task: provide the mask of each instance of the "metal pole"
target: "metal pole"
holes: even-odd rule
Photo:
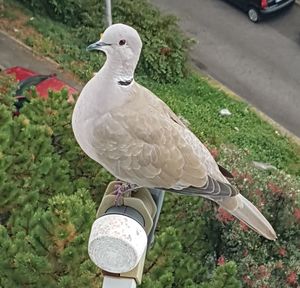
[[[153,244],[154,240],[155,231],[157,226],[161,211],[163,204],[164,199],[165,191],[158,189],[150,189],[150,192],[157,207],[157,211],[155,216],[153,220],[153,226],[148,236],[148,247],[146,248],[150,249],[151,245]]]
[[[111,0],[105,0],[106,4],[106,12],[107,26],[111,26],[112,25],[112,21],[111,6]]]

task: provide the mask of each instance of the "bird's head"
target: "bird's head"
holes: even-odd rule
[[[142,46],[142,42],[138,33],[135,29],[127,25],[123,24],[114,24],[109,26],[102,35],[100,40],[88,46],[87,49],[89,51],[94,50],[98,50],[102,51],[106,54],[108,58],[112,58],[111,60],[126,62],[137,63],[138,61]]]

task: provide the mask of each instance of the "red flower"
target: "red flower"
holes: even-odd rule
[[[251,197],[253,195],[255,200],[256,199],[257,199],[256,204],[258,206],[261,208],[265,205],[266,201],[264,197],[263,192],[259,189],[254,189],[256,190],[252,190],[250,193]]]
[[[224,209],[220,207],[218,208],[218,212],[217,216],[216,216],[219,221],[226,224],[234,220],[235,219],[234,216],[233,216],[228,212]]]
[[[294,216],[296,220],[300,222],[300,208],[295,208],[294,212]]]
[[[293,285],[297,284],[297,276],[296,272],[293,271],[289,273],[286,279],[286,283],[292,286]]]
[[[243,178],[243,180],[251,184],[254,182],[253,178],[249,173],[245,173],[241,175]]]
[[[232,174],[234,178],[238,178],[239,174],[239,172],[235,169],[233,169],[232,172]]]
[[[248,231],[249,229],[249,228],[244,222],[240,221],[240,224],[239,222],[241,230],[244,231]]]
[[[267,269],[264,265],[260,265],[258,268],[257,272],[256,274],[259,279],[261,279],[265,278],[269,276],[269,273]]]
[[[286,250],[284,247],[279,247],[278,254],[283,257],[286,256],[287,251]]]
[[[259,208],[263,208],[263,207],[265,204],[265,200],[261,200],[258,204]]]
[[[225,264],[225,258],[222,254],[218,259],[217,261],[217,265],[221,266]]]
[[[246,274],[242,276],[242,278],[245,284],[247,284],[248,287],[252,287],[253,286],[253,282],[248,275],[246,275]]]
[[[218,159],[217,158],[219,155],[219,151],[215,148],[211,148],[213,149],[209,149],[210,152],[214,159]]]
[[[283,192],[281,188],[275,184],[271,182],[267,184],[267,186],[270,191],[274,194],[279,194],[279,195],[283,193],[281,192]]]
[[[261,190],[260,189],[256,189],[254,192],[257,196],[262,197],[263,197],[263,194]]]
[[[163,55],[167,56],[171,54],[171,48],[167,47],[162,47],[160,50],[160,54]]]

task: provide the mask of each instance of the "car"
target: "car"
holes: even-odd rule
[[[30,87],[34,86],[38,95],[43,98],[47,99],[49,90],[54,92],[58,92],[62,90],[62,89],[66,89],[68,93],[68,101],[73,102],[74,100],[73,95],[78,93],[78,91],[64,82],[58,79],[55,74],[50,74],[46,75],[37,73],[29,69],[19,66],[8,68],[4,70],[5,74],[14,75],[17,81],[19,82],[17,91],[15,96],[17,100],[15,104],[17,111],[23,106],[26,101],[28,101],[24,95],[25,91],[29,89]]]
[[[259,22],[264,15],[270,14],[283,9],[294,4],[296,0],[226,0],[229,2],[240,8],[247,13],[250,20],[255,23]]]

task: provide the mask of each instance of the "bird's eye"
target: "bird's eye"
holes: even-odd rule
[[[119,43],[120,46],[124,45],[126,42],[126,40],[122,39],[124,40],[120,40]]]

